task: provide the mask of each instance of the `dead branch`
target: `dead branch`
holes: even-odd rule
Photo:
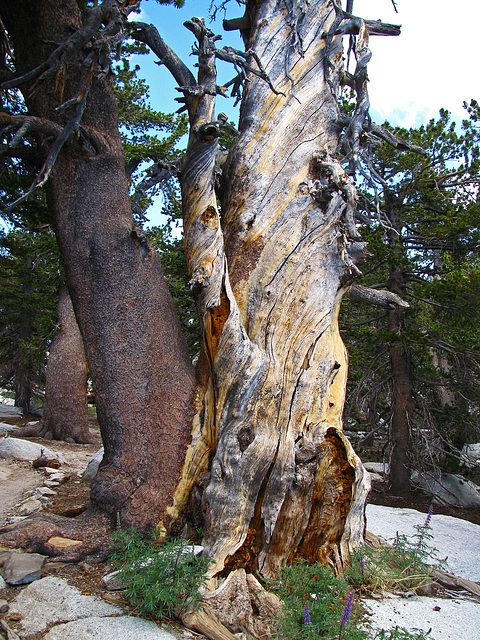
[[[380,20],[364,20],[367,29],[370,35],[389,36],[398,36],[401,32],[401,26],[392,24],[384,23]],[[348,34],[353,35],[358,35],[360,32],[362,23],[362,19],[358,17],[350,15],[345,11],[343,20],[337,28],[334,35],[344,35]]]
[[[404,301],[401,297],[394,293],[386,290],[377,290],[357,284],[353,284],[349,290],[349,294],[352,299],[359,301],[364,302],[385,308],[389,308],[396,305],[406,308],[410,306],[408,302]]]
[[[178,171],[178,166],[174,163],[165,163],[160,161],[150,166],[146,171],[146,176],[136,187],[132,203],[132,211],[144,221],[146,220],[143,209],[140,203],[141,199],[146,196],[147,192],[159,184],[166,184],[171,178],[177,175]]]
[[[84,111],[87,93],[85,93],[73,116],[64,127],[54,122],[33,116],[21,115],[14,116],[4,112],[0,112],[0,124],[6,125],[2,131],[2,135],[16,127],[17,131],[7,149],[16,149],[21,140],[29,133],[36,133],[54,139],[44,163],[32,184],[26,193],[5,208],[4,212],[7,216],[12,209],[29,198],[35,190],[46,182],[64,145],[86,157],[94,157],[108,147],[107,140],[97,132],[91,129],[80,126],[80,121]],[[75,140],[69,138],[73,132],[77,133]]]
[[[136,40],[145,44],[156,54],[159,60],[158,64],[166,66],[179,85],[181,91],[186,91],[185,99],[189,100],[187,89],[193,89],[197,84],[195,78],[189,69],[168,45],[164,41],[154,25],[138,22],[133,22],[129,24],[130,30],[130,36]]]
[[[357,195],[356,189],[352,181],[347,175],[339,162],[330,157],[326,152],[323,151],[318,153],[313,157],[313,161],[316,167],[328,173],[337,189],[342,193],[347,205],[344,216],[347,230],[351,238],[355,239],[360,237],[356,230],[354,218],[356,205]]]

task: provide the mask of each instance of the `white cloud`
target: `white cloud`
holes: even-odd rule
[[[480,80],[476,71],[477,49],[477,26],[480,19],[480,4],[475,0],[457,0],[455,4],[448,0],[396,0],[398,13],[394,12],[391,0],[354,0],[354,13],[363,17],[402,25],[402,34],[397,37],[371,37],[370,44],[373,56],[369,66],[369,90],[372,109],[376,110],[384,117],[392,119],[393,110],[405,127],[417,124],[422,113],[421,122],[438,114],[440,108],[445,108],[462,118],[462,103],[473,98],[480,99]]]

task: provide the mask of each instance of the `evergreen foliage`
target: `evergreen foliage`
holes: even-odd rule
[[[386,288],[400,295],[411,307],[401,314],[400,324],[393,326],[390,311],[347,300],[342,311],[341,328],[350,356],[350,369],[345,416],[347,427],[390,438],[389,428],[392,423],[392,389],[396,382],[391,356],[392,345],[401,344],[408,362],[412,399],[408,417],[415,465],[420,468],[430,465],[456,466],[451,456],[467,442],[476,441],[480,434],[480,338],[478,321],[480,270],[479,194],[480,174],[479,151],[479,105],[472,100],[460,134],[447,112],[442,110],[439,118],[415,130],[392,129],[394,133],[426,150],[426,157],[409,152],[399,152],[383,143],[377,150],[372,166],[377,183],[365,185],[360,201],[361,209],[373,221],[362,230],[363,239],[368,241],[368,257],[361,267],[363,274],[359,283],[375,288]]]

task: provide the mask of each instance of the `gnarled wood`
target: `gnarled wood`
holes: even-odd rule
[[[311,2],[293,22],[284,3],[267,0],[246,5],[251,28],[245,35],[247,47],[257,54],[264,78],[251,74],[244,91],[238,136],[228,156],[223,177],[222,220],[225,251],[213,191],[215,140],[201,136],[208,122],[215,123],[212,92],[202,95],[204,119],[193,130],[181,179],[185,218],[187,258],[204,327],[205,349],[210,367],[209,380],[202,388],[204,402],[176,498],[179,510],[195,480],[209,469],[209,482],[203,494],[206,553],[214,560],[209,575],[225,576],[243,567],[271,577],[296,556],[329,562],[340,571],[351,550],[363,540],[364,504],[369,484],[360,461],[342,432],[342,416],[347,370],[347,355],[337,327],[340,302],[351,281],[354,266],[348,254],[349,238],[356,234],[352,216],[356,191],[335,157],[340,133],[336,98],[341,72],[342,51],[340,38],[333,38],[329,46],[329,83],[324,78],[326,44],[320,35],[329,29],[336,16],[330,2]],[[199,65],[204,74],[210,69],[210,87],[214,84],[211,54]],[[190,110],[190,121],[195,124],[198,112]],[[200,39],[200,52],[208,51]],[[205,85],[205,74],[198,85]]]

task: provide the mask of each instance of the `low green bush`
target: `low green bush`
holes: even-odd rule
[[[209,561],[194,554],[192,546],[181,540],[168,540],[160,545],[153,538],[146,540],[134,530],[120,531],[115,535],[115,552],[112,557],[113,564],[121,571],[121,577],[126,589],[127,596],[142,612],[151,613],[160,618],[178,617],[188,609],[197,609],[200,601],[199,587],[205,582],[205,575],[209,565]]]

